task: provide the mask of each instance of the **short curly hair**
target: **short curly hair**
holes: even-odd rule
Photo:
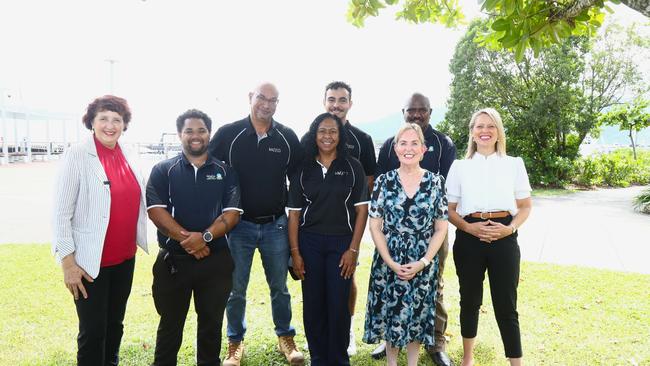
[[[180,133],[183,129],[186,119],[194,118],[202,120],[207,128],[208,132],[211,132],[212,125],[212,121],[210,117],[205,113],[197,109],[189,109],[178,117],[176,121],[177,132]]]
[[[111,111],[117,113],[122,117],[124,124],[124,131],[126,131],[131,118],[131,111],[126,100],[117,96],[110,95],[106,95],[97,98],[88,105],[85,115],[82,118],[82,122],[87,129],[92,130],[92,123],[97,114],[98,113],[104,111]]]

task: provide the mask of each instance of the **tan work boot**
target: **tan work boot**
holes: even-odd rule
[[[286,358],[290,365],[295,366],[300,366],[304,364],[304,357],[302,353],[298,350],[293,338],[293,336],[280,336],[278,339],[278,347],[280,351]]]
[[[241,359],[243,358],[244,350],[244,346],[243,341],[237,342],[233,342],[229,340],[228,347],[228,352],[227,357],[222,364],[224,366],[240,366]]]

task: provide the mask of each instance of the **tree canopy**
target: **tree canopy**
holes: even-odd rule
[[[553,45],[540,51],[537,58],[529,52],[525,53],[521,62],[517,62],[513,54],[503,50],[492,50],[479,46],[475,40],[488,26],[488,21],[474,21],[457,46],[449,68],[453,75],[447,113],[439,128],[449,134],[461,152],[465,149],[468,135],[468,122],[473,112],[484,107],[494,107],[501,113],[507,132],[508,153],[523,157],[529,170],[531,182],[536,185],[559,186],[569,180],[573,161],[579,156],[579,146],[588,134],[597,132],[601,113],[623,101],[625,94],[635,88],[643,88],[642,77],[628,43],[620,41],[620,34],[626,40],[628,32],[615,28],[599,37],[591,39],[584,37],[570,37],[560,44]]]
[[[606,11],[612,12],[606,0],[479,0],[482,5],[482,9],[488,16],[487,26],[477,37],[476,41],[492,49],[507,49],[513,51],[517,60],[522,60],[525,49],[532,48],[537,55],[540,50],[553,44],[559,44],[570,36],[591,36],[602,25]],[[348,20],[357,27],[363,27],[365,19],[371,16],[378,16],[381,9],[390,6],[401,6],[396,18],[415,23],[440,23],[451,28],[463,22],[465,17],[457,0],[350,0],[348,10]],[[611,0],[611,3],[622,3],[650,18],[650,0]]]

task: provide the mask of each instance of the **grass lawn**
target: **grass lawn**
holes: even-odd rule
[[[537,188],[532,190],[532,197],[545,197],[560,196],[572,194],[578,191],[576,189],[556,188]]]
[[[525,361],[529,365],[650,365],[650,275],[644,275],[547,264],[523,263],[519,295],[519,310]],[[45,245],[0,245],[0,325],[0,365],[75,365],[77,320],[72,299],[62,284],[62,274]],[[151,296],[151,267],[155,256],[138,253],[134,284],[128,306],[121,355],[122,365],[147,365],[152,362],[158,318]],[[283,359],[276,349],[276,340],[272,328],[269,297],[260,263],[256,260],[248,291],[249,297],[245,365],[284,365]],[[476,353],[479,366],[506,365],[486,283],[484,305],[481,315]],[[381,365],[385,363],[370,359],[368,354],[374,346],[360,343],[363,326],[368,276],[372,252],[372,243],[364,243],[359,271],[357,275],[360,292],[354,325],[360,352],[352,359],[352,365]],[[458,284],[451,255],[447,263],[445,294],[450,317],[448,329],[450,357],[458,363],[462,354],[458,317]],[[191,308],[185,331],[185,338],[179,356],[179,365],[193,365],[196,316]],[[294,323],[298,331],[297,342],[302,347],[305,343],[302,321],[301,294],[299,283],[289,280],[292,295]],[[423,351],[420,364],[433,365]]]

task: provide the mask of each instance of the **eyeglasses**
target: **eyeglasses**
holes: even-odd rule
[[[406,109],[406,112],[410,114],[416,113],[423,114],[429,113],[431,110],[432,109],[422,108],[410,108]]]
[[[265,103],[271,105],[276,105],[279,103],[279,99],[275,98],[267,99],[264,95],[260,94],[258,94],[254,97],[261,103]]]

